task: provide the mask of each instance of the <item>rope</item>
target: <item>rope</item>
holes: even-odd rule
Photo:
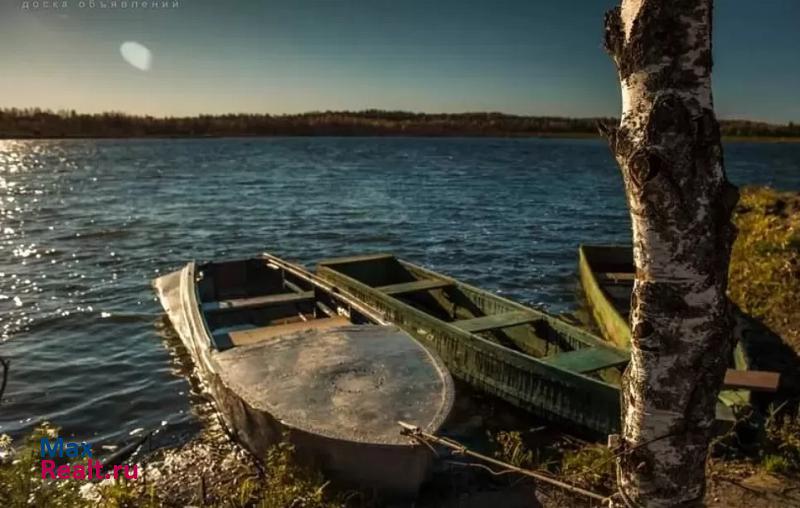
[[[403,422],[397,422],[402,428],[402,434],[413,438],[421,442],[432,442],[449,448],[455,451],[459,454],[472,457],[505,469],[503,472],[493,472],[494,475],[503,474],[513,472],[530,477],[543,482],[586,497],[603,502],[607,502],[609,497],[582,488],[565,483],[540,473],[521,468],[470,450],[465,446],[450,439],[444,438],[422,431],[419,427]]]

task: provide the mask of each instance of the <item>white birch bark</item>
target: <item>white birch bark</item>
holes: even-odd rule
[[[726,297],[728,263],[735,230],[729,220],[739,194],[725,177],[718,124],[714,116],[711,88],[711,50],[712,0],[622,0],[622,5],[605,16],[605,44],[618,69],[622,95],[622,115],[618,128],[603,128],[622,172],[632,223],[636,276],[631,305],[632,346],[631,362],[623,378],[621,444],[627,451],[619,460],[618,481],[621,494],[630,505],[652,507],[691,505],[702,499],[705,487],[705,465],[717,398],[731,349],[730,314]]]

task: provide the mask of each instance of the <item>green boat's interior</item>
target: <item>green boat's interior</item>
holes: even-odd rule
[[[582,245],[581,250],[589,269],[603,294],[602,295],[625,322],[629,321],[631,296],[635,277],[632,248],[627,246]],[[775,391],[779,383],[777,373],[749,371],[749,360],[745,351],[747,348],[748,328],[739,325],[738,341],[731,356],[730,365],[738,370],[729,369],[725,378],[725,385],[730,388],[721,392],[720,398],[728,405],[743,405],[748,403],[750,395],[748,391],[734,389],[741,388],[763,391]],[[604,319],[603,313],[595,314],[596,319]],[[611,341],[614,337],[608,337]]]
[[[599,285],[617,312],[627,321],[630,313],[630,301],[635,275],[635,268],[633,262],[632,249],[613,246],[588,246],[584,245],[583,250],[590,267]]]
[[[463,331],[476,334],[493,342],[537,358],[565,369],[586,374],[595,374],[607,379],[606,370],[613,370],[618,377],[617,368],[628,363],[627,355],[607,346],[583,331],[546,314],[500,298],[490,293],[469,286],[388,255],[371,255],[324,261],[321,266],[344,275],[405,303]]]
[[[322,330],[353,323],[359,324],[367,321],[362,315],[348,309],[348,318],[341,316],[338,310],[339,304],[326,292],[320,290],[307,280],[263,258],[201,264],[197,271],[197,293],[203,316],[216,348],[222,350],[235,346],[257,343],[282,335],[307,330]]]

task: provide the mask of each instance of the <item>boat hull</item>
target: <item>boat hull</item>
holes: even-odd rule
[[[397,497],[414,497],[432,469],[433,454],[428,449],[412,441],[387,444],[344,439],[309,430],[285,420],[249,401],[242,394],[241,388],[233,384],[225,373],[221,355],[227,354],[213,349],[213,339],[202,316],[195,286],[196,268],[195,263],[189,263],[185,268],[154,280],[154,285],[160,300],[181,340],[194,359],[197,372],[205,390],[210,394],[229,433],[257,458],[263,460],[270,448],[283,441],[291,442],[298,462],[321,470],[328,478],[341,484],[374,489],[385,495]],[[445,397],[441,417],[432,425],[436,431],[452,405],[452,381],[444,371]]]

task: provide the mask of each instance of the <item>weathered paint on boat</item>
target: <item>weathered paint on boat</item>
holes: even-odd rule
[[[302,269],[267,254],[258,259],[198,265],[192,262],[182,269],[154,280],[155,289],[177,332],[194,359],[200,379],[211,394],[228,429],[256,458],[263,458],[270,447],[285,438],[293,444],[299,461],[321,468],[328,477],[350,484],[373,488],[390,495],[413,496],[429,473],[433,455],[423,446],[400,435],[394,420],[413,414],[423,419],[418,423],[435,433],[449,414],[453,400],[452,379],[440,359],[396,327],[387,325],[376,312],[344,295],[333,293],[328,285]],[[277,275],[252,270],[262,265],[270,267],[268,272],[280,272],[279,294],[264,291],[263,287]],[[238,296],[220,299],[217,294],[223,276],[230,278],[226,292],[241,290]],[[258,323],[258,327],[242,329],[244,321]]]
[[[621,348],[630,349],[631,335],[627,317],[629,312],[630,300],[635,272],[634,268],[632,248],[623,246],[589,245],[579,245],[579,276],[586,300],[596,323],[604,337]],[[729,406],[744,405],[750,402],[750,391],[729,389],[720,392],[720,401]],[[734,349],[732,362],[736,370],[746,371],[749,366],[741,340],[737,340],[737,344]],[[738,325],[734,332],[740,337],[743,333]],[[737,322],[743,324],[741,320],[737,318]]]
[[[388,255],[370,255],[322,261],[318,266],[317,274],[343,292],[380,311],[385,319],[408,331],[440,356],[455,377],[550,421],[597,435],[605,435],[619,431],[620,393],[613,381],[619,379],[620,367],[627,362],[627,354],[585,331],[552,316]]]

